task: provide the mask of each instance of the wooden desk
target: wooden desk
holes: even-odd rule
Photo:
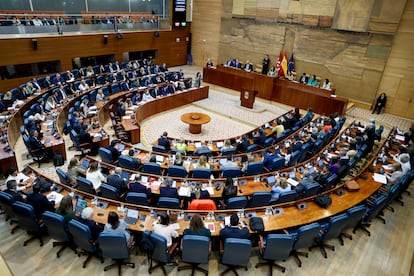
[[[131,142],[132,144],[136,144],[140,142],[140,127],[136,121],[135,119],[125,119],[124,116],[121,120],[122,128],[123,126],[124,130],[130,134]]]
[[[181,121],[185,123],[189,124],[189,132],[193,134],[197,134],[201,133],[201,126],[211,121],[209,120],[211,119],[209,115],[203,113],[191,112],[192,113],[187,113],[182,115],[181,117]]]
[[[314,112],[322,114],[331,114],[337,112],[341,115],[345,113],[348,100],[340,97],[330,97],[334,90],[331,91],[291,81],[263,75],[253,72],[249,72],[229,67],[219,65],[215,68],[203,68],[203,81],[232,89],[240,92],[245,90],[258,92],[258,97],[278,102],[303,109],[307,109],[311,105]]]

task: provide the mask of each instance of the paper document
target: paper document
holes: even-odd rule
[[[385,175],[380,174],[376,173],[374,173],[373,177],[374,181],[379,183],[386,184],[387,184],[387,180]]]

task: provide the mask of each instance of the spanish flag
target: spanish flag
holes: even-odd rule
[[[284,77],[286,76],[287,72],[287,62],[286,53],[283,57],[281,64],[281,68],[280,75]]]

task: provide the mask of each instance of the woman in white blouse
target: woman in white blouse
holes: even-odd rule
[[[106,182],[106,178],[103,175],[99,169],[98,162],[92,162],[90,165],[90,166],[86,173],[86,179],[90,180],[92,182],[94,190],[97,191],[98,191],[102,183],[102,182]]]

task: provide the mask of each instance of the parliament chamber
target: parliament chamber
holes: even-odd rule
[[[2,10],[2,21],[32,18],[35,25],[2,25],[2,63],[0,87],[2,94],[0,173],[3,177],[0,194],[0,203],[2,214],[0,251],[4,261],[4,275],[102,273],[114,265],[120,268],[110,270],[104,274],[123,274],[186,275],[186,268],[214,275],[233,271],[236,275],[267,274],[280,270],[288,275],[307,275],[311,273],[334,275],[409,275],[412,258],[411,230],[413,200],[410,195],[410,185],[414,178],[412,149],[414,140],[412,129],[387,124],[386,113],[371,119],[369,110],[359,117],[349,111],[356,102],[341,91],[340,85],[328,90],[284,78],[229,67],[217,53],[216,66],[205,66],[207,45],[195,39],[197,30],[204,33],[200,18],[182,24],[174,21],[177,1],[155,1],[169,5],[170,14],[143,11],[107,12],[81,11],[75,16],[62,12],[23,12],[16,9]],[[252,109],[240,106],[244,91],[257,95]],[[111,228],[110,219],[115,215],[126,228],[123,235]],[[225,230],[245,231],[249,238],[224,238]],[[194,234],[194,221],[199,218],[210,235]],[[21,71],[11,76],[10,64],[31,64],[31,69],[15,66]],[[55,22],[51,19],[36,31],[36,17],[57,18]],[[68,197],[72,217],[63,216],[61,207]],[[173,233],[172,246],[161,229],[168,225]],[[41,207],[32,200],[42,195],[49,207]],[[63,32],[53,33],[60,20],[64,21]],[[202,4],[195,0],[195,14],[200,15]],[[195,73],[201,71],[203,78],[198,85]],[[188,56],[192,51],[196,65],[191,65]],[[49,61],[55,64],[55,69],[41,64]],[[308,68],[297,59],[297,69]],[[123,185],[111,184],[117,176]],[[243,125],[233,133],[225,130]],[[150,128],[159,123],[156,135]],[[223,195],[229,190],[233,191],[231,198]],[[12,51],[17,51],[20,55],[8,56]],[[97,184],[95,174],[103,176]],[[21,34],[12,37],[8,32]],[[222,110],[227,104],[230,111]]]

